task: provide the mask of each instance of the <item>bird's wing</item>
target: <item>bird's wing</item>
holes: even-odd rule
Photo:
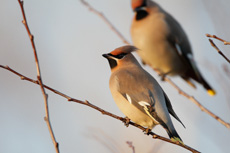
[[[173,115],[173,116],[179,119],[175,114],[169,101],[165,95],[163,91],[159,85],[154,79],[151,75],[144,71],[137,73],[133,70],[134,71],[127,69],[121,73],[120,72],[121,76],[117,75],[118,83],[118,90],[121,95],[125,98],[126,98],[128,102],[149,116],[155,123],[155,124],[159,124],[163,126],[166,130],[170,137],[170,138],[182,140],[181,139],[173,126],[169,113],[170,111]],[[168,109],[166,108],[169,107]]]
[[[168,25],[169,30],[170,28],[168,35],[168,41],[169,41],[173,44],[178,44],[180,48],[182,53],[180,54],[186,55],[190,54],[192,55],[191,47],[189,41],[185,32],[181,26],[171,15],[166,12],[165,11],[166,16],[165,14],[165,20]]]
[[[181,58],[190,68],[190,76],[196,77],[199,81],[201,78],[201,77],[198,69],[196,65],[194,60],[192,51],[188,38],[185,33],[181,26],[170,14],[166,13],[167,14],[165,17],[167,23],[168,23],[170,30],[169,29],[168,39],[169,43],[174,47],[177,52],[177,53]]]
[[[141,76],[139,76],[134,77],[132,73],[130,73],[127,69],[127,71],[123,73],[122,77],[119,78],[119,93],[125,98],[126,98],[129,103],[133,105],[140,110],[145,113],[151,118],[158,123],[159,123],[164,126],[167,127],[166,125],[157,113],[156,109],[155,111],[156,97],[158,95],[154,95],[154,94],[151,90],[150,86],[152,86],[152,83],[148,81],[142,77],[142,75],[144,74],[140,73]],[[146,81],[148,82],[144,82],[142,81]]]

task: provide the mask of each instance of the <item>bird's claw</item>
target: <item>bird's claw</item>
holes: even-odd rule
[[[145,133],[143,134],[149,135],[151,133],[151,129],[148,128],[143,131]]]
[[[159,76],[161,77],[161,81],[165,81],[166,76],[172,72],[170,71],[166,73],[160,73]]]
[[[143,65],[146,65],[146,61],[145,63],[143,60],[141,61]]]
[[[130,120],[128,117],[125,117],[124,125],[127,127],[129,126]]]
[[[153,69],[156,71],[157,71],[159,76],[161,77],[161,81],[165,81],[166,76],[171,72],[169,72],[165,73],[158,69]]]
[[[167,74],[160,74],[159,76],[161,77],[161,81],[165,81],[165,78]]]

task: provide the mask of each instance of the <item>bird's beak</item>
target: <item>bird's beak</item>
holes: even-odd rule
[[[106,54],[101,55],[107,59],[114,59],[114,57],[110,55],[110,53]]]
[[[106,53],[108,54],[103,54],[102,56],[109,60],[116,60],[114,61],[118,60],[114,57],[113,56],[111,53]]]
[[[110,56],[107,54],[103,54],[102,56],[108,59]]]

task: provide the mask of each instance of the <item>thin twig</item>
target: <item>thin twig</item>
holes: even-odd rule
[[[165,80],[166,81],[172,85],[180,94],[187,98],[194,103],[203,111],[218,121],[225,126],[230,129],[230,123],[228,123],[223,120],[219,117],[210,111],[206,108],[192,96],[188,94],[181,89],[172,81],[166,76],[165,77],[164,76]],[[86,5],[86,7],[87,7],[94,10],[91,5],[90,7],[89,4],[84,1],[85,0],[80,0],[85,3],[89,5]],[[113,28],[112,31],[116,33],[114,34],[118,34],[119,33],[116,28]],[[118,37],[124,42],[129,42],[123,37]],[[114,27],[113,25],[109,25],[112,23],[110,22],[106,22],[110,27]],[[107,17],[100,15],[98,16],[102,18],[103,19]],[[159,75],[161,74],[156,70],[155,70],[158,74]],[[97,12],[96,15],[98,15]]]
[[[94,105],[88,101],[82,101],[71,97],[52,88],[46,85],[42,85],[45,86],[43,87],[51,91],[56,94],[61,96],[65,98],[69,101],[78,103],[92,108],[100,112],[104,115],[106,115],[118,120],[122,121],[122,122],[127,124],[126,118],[123,118],[113,114],[109,112]],[[186,149],[194,153],[198,153],[200,152],[184,144],[178,143],[180,142],[175,142],[169,139],[156,134],[152,132],[147,133],[152,136],[153,139],[159,139],[163,141],[177,145]],[[39,82],[36,80],[34,80],[19,73],[7,66],[0,65],[0,67],[13,73],[20,77],[23,80],[25,80],[33,83],[39,85]],[[147,129],[135,123],[131,122],[128,123],[128,124],[140,129],[143,131],[147,131],[145,130]]]
[[[194,97],[188,94],[181,89],[172,81],[167,77],[164,78],[164,79],[175,88],[178,92],[178,93],[182,95],[191,101],[198,106],[201,110],[209,115],[225,126],[225,127],[230,128],[230,123],[225,122],[225,121],[213,113],[205,107]],[[161,74],[158,70],[154,70],[160,75]]]
[[[54,135],[50,121],[49,113],[48,102],[48,95],[46,94],[42,80],[40,69],[38,58],[34,41],[34,37],[31,33],[27,22],[23,5],[23,1],[19,0],[18,0],[21,10],[23,18],[22,24],[23,23],[27,31],[32,46],[35,59],[36,66],[37,72],[37,79],[39,84],[41,88],[42,93],[44,98],[45,107],[45,111],[46,115],[44,118],[44,119],[47,124],[52,140],[53,143],[56,151],[56,153],[59,153],[59,147]]]
[[[135,148],[132,143],[131,141],[128,141],[126,142],[131,149],[132,149],[133,153],[135,153]]]
[[[223,42],[225,46],[226,45],[230,45],[230,42],[224,40],[219,37],[218,37],[215,35],[206,34],[207,37],[213,38]]]
[[[222,52],[210,38],[209,41],[212,46],[213,47],[214,47],[221,56],[229,63],[230,63],[230,61]]]
[[[123,42],[123,43],[128,44],[130,43],[124,38],[124,37],[113,25],[103,14],[103,13],[100,12],[94,8],[88,3],[84,0],[81,0],[82,4],[85,6],[91,11],[101,17],[104,22],[112,29],[110,30],[113,30]]]

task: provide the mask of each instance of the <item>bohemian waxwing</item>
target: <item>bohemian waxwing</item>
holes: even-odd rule
[[[170,117],[169,113],[174,117],[184,126],[174,111],[170,102],[167,96],[158,83],[149,73],[144,70],[135,58],[130,52],[138,50],[133,46],[125,46],[118,48],[107,54],[103,54],[103,57],[107,58],[109,62],[111,70],[111,75],[109,83],[111,92],[114,99],[119,109],[130,119],[134,122],[138,124],[148,128],[150,131],[155,125],[160,124],[166,130],[169,136],[172,140],[182,142],[174,127]]]
[[[147,64],[153,68],[158,70],[164,75],[178,75],[182,77],[187,83],[195,88],[195,86],[190,79],[192,79],[202,84],[207,91],[211,95],[215,95],[215,92],[205,80],[202,76],[198,69],[194,60],[190,44],[188,39],[184,31],[178,22],[169,14],[165,11],[156,3],[150,0],[132,0],[132,8],[135,13],[131,27],[131,34],[134,45],[140,49],[138,53],[142,60],[144,64]]]

